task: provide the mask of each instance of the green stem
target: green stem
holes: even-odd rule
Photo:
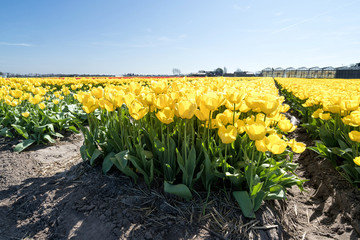
[[[187,162],[187,136],[186,129],[187,125],[186,122],[187,124],[187,119],[183,120],[185,121],[184,128],[184,144],[185,144],[184,149],[185,161],[185,165]]]
[[[255,152],[255,145],[254,143],[252,150],[251,158],[250,167],[250,174],[251,172],[250,178],[250,182],[249,186],[250,192],[252,192],[253,182],[253,177],[254,179],[253,172],[253,163]]]
[[[209,117],[208,126],[207,135],[208,149],[210,148],[210,134],[211,120],[211,111],[209,111]]]
[[[195,134],[194,123],[194,119],[192,119],[191,122],[192,137],[192,144],[195,145]]]
[[[223,167],[224,175],[227,171],[228,173],[227,162],[227,154],[228,144],[225,144],[225,156],[223,162]]]
[[[233,125],[235,125],[235,112],[236,104],[234,102],[234,106],[233,119]]]

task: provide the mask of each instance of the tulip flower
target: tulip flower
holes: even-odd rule
[[[358,131],[352,131],[348,134],[350,138],[350,139],[355,142],[359,142],[360,144],[360,132]]]
[[[266,148],[266,143],[265,138],[266,140],[265,136],[264,138],[260,140],[256,140],[255,142],[255,146],[257,150],[261,152],[265,152],[268,151],[267,146]]]
[[[168,124],[172,123],[174,120],[174,110],[169,107],[166,107],[159,111],[155,114],[158,119],[163,123]]]
[[[237,129],[232,125],[230,125],[226,127],[225,126],[221,126],[218,131],[218,134],[221,140],[224,144],[228,144],[234,142],[236,140],[237,134]]]
[[[246,126],[244,121],[239,119],[235,122],[235,125],[234,125],[237,129],[238,133],[241,134],[245,132],[245,126]]]
[[[353,159],[354,163],[359,166],[360,166],[360,157],[357,157]]]
[[[280,154],[284,152],[287,146],[287,143],[278,136],[279,135],[274,134],[267,137],[266,137],[265,141],[267,149],[274,154]]]
[[[24,112],[23,111],[22,116],[26,118],[29,117],[30,113],[28,112]]]
[[[188,100],[183,100],[179,102],[177,106],[177,110],[180,117],[180,118],[185,119],[191,119],[194,115],[197,108],[196,104]]]
[[[105,109],[110,112],[114,111],[114,106],[111,102],[106,99],[100,99],[98,102],[99,106],[103,109]]]
[[[266,134],[266,126],[265,122],[261,121],[255,121],[257,122],[251,121],[247,124],[245,128],[246,132],[251,140],[260,140],[264,138]]]
[[[130,105],[128,108],[129,108],[129,112],[131,116],[132,117],[136,120],[138,120],[142,118],[148,113],[149,109],[149,108],[143,105],[139,100],[135,99]]]
[[[11,94],[14,98],[20,98],[22,95],[23,93],[24,92],[18,89],[15,90],[13,90],[12,89]]]
[[[286,132],[290,132],[294,131],[297,127],[293,125],[290,121],[291,120],[285,119],[278,121],[278,127],[279,127],[281,131]]]
[[[160,94],[165,92],[167,89],[167,82],[165,81],[152,81],[151,84],[151,88],[156,94]]]
[[[41,102],[43,103],[38,104],[39,108],[43,110],[43,108],[44,110],[46,106],[45,103]]]
[[[99,99],[103,97],[104,93],[104,89],[101,87],[97,87],[99,88],[93,88],[91,91],[92,95],[96,98]]]
[[[206,108],[205,104],[201,103],[200,104],[200,108],[198,109],[196,109],[195,114],[197,118],[201,121],[208,121],[209,119],[210,114],[210,110]]]
[[[331,119],[331,117],[330,113],[319,113],[319,118],[323,120],[327,120]]]
[[[215,92],[210,92],[203,96],[202,100],[205,105],[210,111],[214,111],[215,110],[222,104],[223,100],[223,98]]]
[[[306,149],[306,145],[304,143],[300,142],[296,142],[295,139],[291,139],[288,143],[288,144],[291,148],[293,152],[297,153],[301,153],[305,151]]]

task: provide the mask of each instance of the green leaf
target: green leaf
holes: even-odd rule
[[[52,139],[50,135],[46,134],[42,137],[45,139],[49,142],[51,143],[55,143],[56,142],[53,138]]]
[[[103,163],[102,164],[102,168],[103,174],[107,174],[107,173],[111,168],[113,166],[113,162],[111,160],[111,156],[112,158],[115,154],[114,152],[110,152],[104,159]]]
[[[111,160],[118,169],[128,176],[132,177],[135,182],[137,181],[138,177],[136,173],[128,166],[128,162],[127,155],[129,152],[130,151],[126,150],[116,154],[112,157],[110,158]]]
[[[81,132],[77,130],[75,126],[69,126],[68,129],[69,130],[75,133],[79,133]]]
[[[20,152],[22,151],[34,143],[36,141],[33,139],[29,139],[25,140],[15,146],[14,149],[15,152]]]
[[[13,124],[10,125],[22,136],[26,139],[30,138],[29,137],[29,136],[25,128],[25,127],[19,125]]]
[[[144,158],[144,162],[142,162],[142,160],[136,157],[129,154],[128,154],[124,157],[127,159],[132,163],[137,170],[139,172],[144,175],[144,180],[149,187],[153,179],[153,175],[151,173],[151,168],[153,168],[153,159],[148,160]]]
[[[6,126],[4,129],[3,127],[0,131],[0,135],[5,137],[9,137],[12,138],[13,136],[13,135],[10,130],[10,128],[9,130]]]
[[[187,200],[189,200],[193,197],[192,196],[191,192],[187,186],[183,184],[179,184],[175,185],[171,184],[166,181],[164,181],[164,191],[168,193],[173,194],[177,196],[181,197]]]
[[[265,182],[260,182],[255,185],[253,187],[251,194],[251,196],[254,196],[261,190],[264,183]]]
[[[52,135],[59,138],[63,138],[64,136],[61,134],[57,132],[53,133],[52,134]]]
[[[270,193],[266,196],[266,200],[283,199],[285,199],[285,193],[284,188],[280,185],[276,185],[270,188]]]
[[[185,163],[178,149],[176,148],[177,161],[182,172],[186,174],[185,165]]]
[[[259,191],[256,195],[255,199],[254,200],[254,211],[257,211],[260,207],[262,203],[262,202],[266,196],[267,194],[263,191]]]
[[[102,155],[102,153],[99,149],[95,149],[93,153],[92,154],[90,161],[90,165],[94,165],[95,160],[100,156]]]
[[[245,217],[250,218],[254,218],[256,217],[254,211],[253,204],[249,195],[247,191],[234,191],[233,194],[241,209],[241,210]]]
[[[86,161],[88,159],[87,156],[86,149],[86,145],[82,145],[80,148],[80,153],[83,160]]]
[[[319,136],[320,136],[321,141],[323,141],[324,142],[326,146],[331,147],[335,147],[337,143],[337,141],[333,134],[328,129],[326,125],[322,125],[319,130],[320,130]]]

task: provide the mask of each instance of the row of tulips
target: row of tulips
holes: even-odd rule
[[[360,83],[359,79],[316,79],[316,81],[307,79],[300,79],[280,78],[276,80],[282,92],[293,106],[303,117],[304,125],[316,141],[316,145],[310,148],[322,156],[328,158],[342,175],[355,186],[360,187],[360,158],[359,154],[360,140]]]
[[[54,85],[44,84],[45,79],[14,79],[0,78],[0,135],[7,137],[21,136],[24,140],[14,147],[14,151],[22,151],[28,147],[35,143],[54,143],[56,138],[63,138],[62,132],[67,131],[78,132],[76,125],[81,124],[87,119],[86,114],[82,110],[80,105],[73,97],[75,89],[82,88],[82,84],[72,85],[66,85],[65,82]]]
[[[91,165],[101,163],[104,174],[114,167],[136,180],[141,176],[150,187],[155,177],[164,179],[164,191],[190,200],[194,192],[205,188],[210,194],[210,189],[218,187],[222,181],[230,189],[246,217],[255,217],[254,211],[258,210],[264,200],[285,198],[286,188],[296,185],[302,188],[303,181],[293,173],[297,165],[292,162],[293,152],[300,153],[305,150],[305,144],[286,138],[287,134],[297,128],[283,115],[290,108],[279,95],[273,79],[269,78],[250,79],[200,78],[194,79],[179,78],[175,79],[138,79],[118,85],[110,84],[103,86],[91,87],[86,91],[78,91],[74,97],[81,103],[83,109],[87,114],[89,127],[81,127],[85,137],[84,145],[80,148],[83,160],[89,160]]]

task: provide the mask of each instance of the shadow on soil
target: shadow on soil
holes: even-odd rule
[[[175,197],[163,195],[160,184],[151,190],[141,183],[137,185],[128,178],[117,173],[106,177],[100,173],[100,169],[90,167],[87,163],[79,163],[70,169],[48,177],[26,179],[20,184],[11,186],[7,189],[0,192],[0,215],[5,217],[0,222],[0,239],[22,239],[26,238],[43,239],[194,239],[245,239],[249,237],[256,239],[277,239],[290,238],[284,231],[278,220],[279,214],[269,205],[263,205],[255,220],[246,220],[241,215],[241,211],[227,195],[219,193],[209,200],[206,209],[206,214],[202,214],[202,203],[199,197],[193,201],[185,202]],[[262,229],[265,225],[274,227]]]

